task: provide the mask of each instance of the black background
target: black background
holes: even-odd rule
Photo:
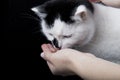
[[[41,47],[41,44],[49,42],[46,39],[39,30],[40,30],[40,27],[39,22],[32,17],[30,17],[30,15],[35,16],[37,19],[38,17],[29,9],[32,8],[34,6],[39,5],[43,3],[48,0],[8,0],[8,13],[7,11],[8,18],[7,16],[8,23],[4,23],[8,25],[4,27],[5,31],[4,29],[5,36],[4,37],[6,45],[6,47],[5,52],[8,53],[6,57],[7,58],[6,67],[5,73],[9,75],[5,76],[8,78],[17,79],[28,79],[37,80],[35,79],[44,80],[80,80],[80,78],[76,76],[65,77],[57,76],[52,75],[52,74],[49,70],[48,66],[47,66],[45,61],[40,57],[41,50],[40,45]]]

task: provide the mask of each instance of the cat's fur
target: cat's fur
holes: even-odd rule
[[[48,40],[53,41],[53,42],[57,47],[66,48],[71,47],[84,52],[89,52],[97,56],[98,57],[120,64],[120,9],[102,5],[100,4],[91,3],[87,0],[52,0],[40,6],[38,6],[31,9],[41,18],[41,21],[42,31],[48,39]]]

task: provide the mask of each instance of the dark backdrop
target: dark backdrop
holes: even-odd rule
[[[30,79],[37,80],[35,79],[44,80],[79,80],[81,79],[76,76],[66,77],[56,76],[52,75],[50,71],[49,70],[48,66],[47,66],[45,61],[39,56],[41,52],[41,48],[40,47],[42,43],[46,43],[48,42],[45,37],[44,37],[40,31],[40,27],[39,22],[35,19],[38,18],[30,9],[31,7],[42,4],[43,3],[48,0],[8,0],[8,15],[7,20],[8,18],[8,23],[5,23],[9,26],[5,27],[5,37],[4,37],[7,44],[6,46],[5,52],[8,53],[8,59],[5,73],[9,74],[5,77],[16,79]],[[33,16],[35,17],[32,17]]]

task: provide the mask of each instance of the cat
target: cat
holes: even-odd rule
[[[47,39],[51,41],[53,44],[55,46],[59,48],[72,48],[83,52],[87,52],[91,53],[100,58],[113,62],[120,64],[120,10],[119,8],[115,8],[96,3],[92,3],[87,0],[51,0],[41,5],[37,6],[32,8],[32,12],[33,11],[41,18],[41,22],[40,22],[42,29],[43,34],[47,37]]]

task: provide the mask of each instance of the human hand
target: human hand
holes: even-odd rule
[[[49,44],[44,44],[40,47],[42,47],[43,53],[41,55],[42,58],[46,60],[49,67],[51,71],[54,75],[63,75],[61,76],[69,75],[73,75],[74,74],[70,69],[70,64],[69,57],[70,55],[69,50],[65,49],[67,50],[59,50],[55,48],[54,48]]]
[[[85,54],[81,52],[71,49],[65,49],[59,50],[55,48],[54,48],[49,44],[44,44],[40,47],[42,47],[43,53],[41,55],[42,58],[46,60],[49,67],[51,71],[54,75],[60,75],[64,76],[69,75],[74,75],[75,74],[73,66],[74,66],[73,63],[74,65],[73,61],[76,57],[81,58],[81,59],[88,56],[90,57],[94,57],[93,56],[92,54],[86,54],[88,53]]]

